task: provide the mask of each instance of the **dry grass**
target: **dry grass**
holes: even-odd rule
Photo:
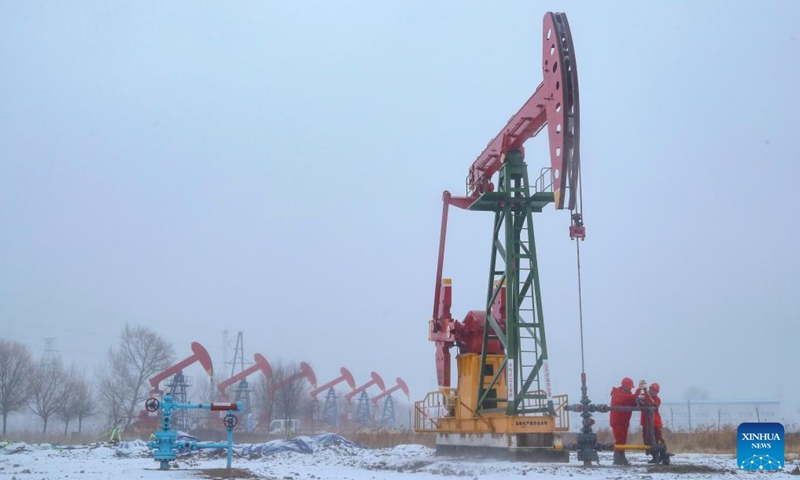
[[[736,455],[736,427],[727,427],[720,429],[699,429],[688,432],[678,432],[664,431],[665,440],[670,450],[676,453],[711,453]],[[357,444],[372,448],[388,448],[404,444],[418,444],[430,447],[435,447],[435,436],[431,434],[422,434],[406,431],[365,430],[338,433]],[[85,433],[67,436],[57,433],[50,433],[43,437],[41,432],[29,432],[10,433],[5,440],[14,442],[21,441],[28,443],[51,443],[65,445],[89,444],[98,441],[98,435]],[[787,459],[800,458],[800,432],[787,432],[785,438]],[[267,437],[258,433],[235,432],[234,437],[235,443],[259,443],[278,438],[274,436]],[[205,440],[224,440],[225,433],[218,430],[195,433]],[[600,429],[596,431],[600,443],[613,443],[613,437],[608,429]],[[632,429],[628,440],[632,443],[641,443],[641,431]],[[565,440],[574,442],[574,434],[567,434]],[[123,434],[123,440],[131,440],[135,437]]]
[[[737,445],[737,432],[735,426],[719,429],[699,429],[689,432],[671,432],[665,433],[665,440],[672,450],[678,452],[707,453],[729,453],[735,456]],[[787,432],[784,438],[786,456],[800,456],[800,432]]]
[[[675,453],[711,453],[736,455],[737,445],[737,429],[730,426],[719,429],[715,428],[702,428],[689,431],[674,432],[664,429],[664,438],[669,450]],[[786,456],[800,457],[800,432],[787,432],[784,439]],[[605,443],[613,443],[613,437],[610,430],[597,430],[598,441]],[[641,429],[632,430],[629,435],[629,443],[642,443]]]
[[[734,427],[719,429],[700,429],[690,432],[664,432],[665,440],[670,450],[675,453],[697,453],[736,454],[737,433]],[[418,444],[435,447],[435,436],[431,434],[420,434],[409,432],[372,431],[361,431],[344,435],[349,439],[361,445],[371,448],[386,448],[404,444]],[[787,459],[800,458],[800,432],[788,432],[785,437],[786,453]],[[609,430],[597,430],[598,441],[602,443],[613,443],[613,436]],[[642,443],[640,429],[630,431],[629,439],[630,443]]]
[[[67,436],[62,433],[57,433],[49,432],[44,435],[40,432],[32,431],[16,431],[14,432],[8,432],[6,436],[0,439],[9,442],[24,442],[29,444],[44,443],[63,445],[80,445],[92,443],[102,440],[97,433],[73,433]]]
[[[432,448],[435,447],[435,435],[431,434],[423,434],[405,431],[358,431],[345,437],[358,444],[371,448],[388,448],[405,444],[413,444],[424,445]]]
[[[699,429],[689,432],[664,432],[665,440],[671,451],[678,453],[726,453],[735,454],[737,446],[737,433],[735,428],[730,427],[726,427],[721,429]]]
[[[337,432],[347,439],[369,448],[388,448],[403,444],[419,444],[431,447],[435,446],[435,436],[431,434],[422,434],[406,431],[366,430],[356,430],[345,432]],[[12,442],[25,442],[30,444],[41,443],[48,443],[62,445],[80,445],[94,443],[100,441],[108,441],[107,437],[102,438],[96,433],[91,434],[85,433],[66,436],[61,433],[49,433],[43,436],[40,432],[28,431],[10,433],[4,438],[0,439]],[[250,433],[237,430],[234,434],[234,442],[243,444],[252,443],[261,443],[283,437],[273,435],[266,435],[262,433]],[[219,429],[202,429],[191,432],[205,441],[226,441],[226,433]],[[137,439],[148,440],[148,436],[130,432],[122,434],[122,440],[127,441]]]

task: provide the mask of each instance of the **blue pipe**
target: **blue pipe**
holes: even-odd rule
[[[161,402],[154,398],[148,399],[145,405],[147,410],[153,412],[160,409],[162,416],[161,428],[155,432],[155,440],[147,442],[149,449],[154,450],[153,458],[160,463],[160,469],[165,470],[169,468],[169,462],[175,460],[177,450],[191,451],[209,448],[222,448],[227,449],[227,468],[231,469],[232,459],[233,431],[239,421],[233,412],[242,411],[242,402],[228,403],[193,404],[173,402],[172,396],[168,393]],[[177,439],[177,432],[171,428],[171,421],[172,411],[177,408],[184,409],[201,409],[223,411],[228,411],[224,421],[227,432],[227,443],[200,442],[190,441],[178,444]]]

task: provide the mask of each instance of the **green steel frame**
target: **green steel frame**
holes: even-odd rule
[[[470,206],[470,210],[491,211],[495,212],[489,280],[487,291],[486,314],[480,372],[486,372],[486,358],[489,342],[496,338],[503,345],[505,358],[502,367],[493,373],[487,385],[480,381],[475,411],[479,413],[500,412],[504,410],[507,415],[555,415],[553,404],[540,377],[547,358],[547,352],[540,284],[534,237],[533,212],[540,212],[548,204],[554,201],[554,193],[532,189],[529,183],[527,167],[522,151],[514,150],[509,152],[499,172],[498,191],[484,193]],[[492,305],[506,286],[506,324],[504,330],[492,312]],[[501,393],[496,387],[501,374],[506,376],[507,390]],[[495,400],[499,403],[506,402],[506,408],[483,408],[487,403],[496,405]]]

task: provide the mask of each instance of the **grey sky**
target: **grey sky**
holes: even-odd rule
[[[193,340],[206,345],[221,369],[222,330],[245,331],[246,356],[311,362],[323,383],[347,366],[362,384],[374,369],[392,386],[397,375],[407,380],[415,400],[436,387],[433,345],[426,338],[431,310],[442,190],[462,193],[468,166],[540,83],[542,17],[547,10],[567,12],[575,43],[581,97],[584,210],[588,239],[581,245],[587,368],[591,397],[601,402],[623,375],[661,382],[663,398],[678,401],[689,386],[701,386],[715,399],[800,401],[798,382],[781,372],[798,362],[797,256],[795,220],[798,140],[795,115],[800,109],[800,4],[793,2],[294,2],[206,3],[0,2],[0,335],[25,342],[38,355],[46,337],[56,337],[64,359],[90,366],[100,361],[126,321],[159,329],[185,357]],[[567,234],[568,214],[549,209],[536,219],[553,390],[578,398],[580,373],[575,248]],[[488,269],[491,215],[456,210],[451,217],[445,275],[454,278],[454,315],[481,308]],[[531,173],[548,164],[542,139],[527,145]]]

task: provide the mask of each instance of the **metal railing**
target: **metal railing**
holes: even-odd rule
[[[454,409],[457,396],[450,396],[449,400],[442,392],[437,391],[428,393],[423,400],[415,402],[414,415],[414,430],[418,432],[434,433],[438,431],[441,419],[455,416]],[[554,411],[555,413],[555,431],[569,431],[569,412],[566,408],[568,404],[568,394],[560,394],[552,397]],[[537,401],[531,399],[532,403]]]
[[[552,176],[550,175],[551,167],[543,167],[540,171],[540,175],[533,184],[534,192],[553,192],[553,187]]]
[[[449,415],[447,407],[447,403],[444,393],[438,392],[429,392],[423,400],[415,402],[414,417],[414,429],[418,432],[436,432],[439,427],[439,422],[441,418]]]

